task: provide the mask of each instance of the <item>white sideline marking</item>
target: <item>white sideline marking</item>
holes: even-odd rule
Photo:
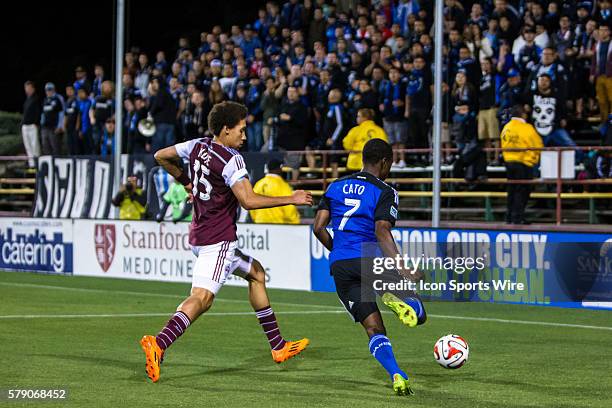
[[[511,323],[529,325],[550,326],[555,327],[559,327],[580,328],[587,329],[608,330],[612,331],[612,327],[587,325],[571,324],[552,322],[530,321],[520,320],[502,319],[496,318],[474,317],[459,316],[439,315],[428,314],[428,316],[445,319],[467,320],[476,321],[484,321],[502,323]]]
[[[162,297],[178,299],[185,299],[188,294],[173,294],[153,293],[134,291],[127,291],[103,289],[80,288],[60,286],[23,283],[5,282],[0,282],[0,285],[20,287],[28,287],[46,289],[64,290],[71,291],[80,292],[111,293],[129,295],[151,297]],[[311,304],[303,304],[280,302],[274,302],[275,305],[279,305],[303,307],[324,308],[329,308],[330,306]],[[216,298],[215,301],[233,303],[249,303],[248,300],[229,299],[221,298]]]
[[[166,312],[162,313],[128,313],[106,314],[49,314],[15,315],[0,315],[0,319],[35,319],[39,318],[50,319],[59,318],[57,319],[69,318],[112,318],[135,317],[166,317],[170,316],[171,312]],[[315,314],[331,314],[344,313],[344,310],[315,310],[313,311],[287,311],[275,312],[275,314],[284,315]],[[248,312],[209,312],[204,314],[203,316],[255,316],[255,311],[250,311]]]
[[[551,322],[532,321],[477,317],[442,315],[428,314],[429,317],[448,319],[491,322],[512,324],[535,325],[555,327],[562,327],[599,330],[612,331],[612,327],[574,324]],[[185,295],[162,294],[130,291],[121,291],[102,289],[79,288],[49,285],[30,284],[24,283],[0,282],[0,285],[8,286],[27,287],[85,292],[112,293],[156,297],[184,298]],[[14,315],[0,316],[0,319],[5,319],[32,316],[31,318],[47,318],[61,317],[65,318],[108,317],[145,317],[168,316],[170,312],[160,314],[137,314],[83,315],[26,315],[20,316]],[[345,313],[345,309],[339,308],[335,310],[280,312],[274,312],[280,314],[306,314]],[[304,304],[273,302],[276,305],[333,309],[333,306],[309,304]],[[211,312],[206,315],[252,315],[254,312]],[[225,299],[221,298],[216,301],[239,303],[249,303],[245,300]],[[386,314],[392,312],[382,311]]]

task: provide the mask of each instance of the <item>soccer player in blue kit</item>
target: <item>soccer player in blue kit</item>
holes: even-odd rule
[[[371,285],[374,279],[383,276],[374,274],[372,267],[374,255],[362,249],[371,244],[379,255],[395,259],[399,253],[391,232],[398,215],[398,196],[397,191],[383,181],[389,175],[393,154],[391,146],[383,140],[373,138],[364,145],[362,171],[340,178],[331,184],[320,201],[314,224],[314,233],[319,241],[330,251],[330,272],[334,279],[337,293],[341,301],[354,320],[363,326],[369,338],[369,351],[390,375],[395,393],[399,395],[413,394],[408,375],[399,368],[392,350],[374,293],[395,313],[403,324],[414,327],[425,322],[426,315],[422,302],[414,292],[376,291]],[[418,272],[392,269],[384,273],[384,281],[399,282],[405,278],[415,282],[423,276]],[[333,238],[326,229],[331,220]]]

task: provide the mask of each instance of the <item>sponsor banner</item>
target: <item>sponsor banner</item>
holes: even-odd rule
[[[50,156],[41,156],[38,161],[36,189],[36,199],[33,213],[33,217],[56,218],[79,218],[102,219],[113,218],[115,213],[112,209],[111,202],[114,193],[113,188],[113,167],[112,158],[103,158],[95,156],[56,157]],[[155,164],[152,155],[122,155],[122,181],[126,181],[128,174],[138,177],[140,186],[146,191],[148,186],[148,171]]]
[[[115,221],[75,220],[74,224],[77,247],[75,254],[75,274],[81,275],[179,282],[191,282],[196,258],[192,253],[188,240],[189,223],[161,223],[142,221]],[[260,261],[266,270],[268,287],[275,288],[310,290],[310,260],[307,242],[310,226],[284,226],[249,224],[238,224],[238,249]],[[247,286],[246,280],[233,276],[229,276],[226,285]]]
[[[425,284],[417,287],[422,295],[431,300],[502,302],[573,307],[607,307],[612,304],[612,234],[560,233],[554,232],[546,233],[532,232],[396,228],[392,230],[393,237],[412,265],[420,261],[431,262],[418,270],[425,270]],[[329,254],[311,233],[311,257],[312,291],[335,291],[333,280],[329,273]],[[481,261],[484,267],[465,266],[469,260],[474,260],[478,266]]]
[[[113,189],[114,167],[111,157],[89,156],[58,157],[52,156],[41,156],[38,161],[36,189],[36,197],[33,213],[33,217],[87,219],[113,219],[116,214],[111,203],[112,198],[115,193]],[[140,185],[146,194],[148,219],[155,219],[163,204],[162,196],[167,191],[171,178],[164,170],[158,167],[152,155],[131,155],[123,154],[121,162],[122,179],[124,183],[128,176],[136,176]],[[264,165],[271,157],[282,158],[282,153],[272,152],[270,153],[245,153],[244,157],[250,170],[250,176],[253,183],[264,175]]]
[[[60,274],[73,274],[73,237],[72,220],[62,220],[26,218],[0,218],[0,269],[7,270],[29,271]]]

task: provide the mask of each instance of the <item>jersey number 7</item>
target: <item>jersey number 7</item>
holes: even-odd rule
[[[361,202],[361,200],[357,199],[345,198],[344,200],[344,204],[349,207],[350,207],[344,214],[339,226],[338,230],[343,230],[349,220],[350,217],[357,211],[360,206]]]

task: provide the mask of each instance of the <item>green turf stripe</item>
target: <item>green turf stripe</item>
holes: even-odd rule
[[[447,319],[475,321],[516,324],[574,328],[612,331],[612,327],[589,325],[574,324],[555,322],[549,322],[522,320],[476,317],[449,315],[443,315],[429,314],[428,317]],[[186,295],[153,293],[134,291],[122,291],[102,289],[79,288],[60,286],[10,282],[0,282],[0,285],[18,287],[26,287],[40,289],[50,289],[83,292],[110,293],[154,297],[159,297],[184,298]],[[334,308],[330,306],[322,305],[291,303],[281,302],[274,302],[274,305],[279,305],[299,307],[326,308],[327,309]],[[216,301],[236,303],[250,303],[246,300],[217,298]],[[343,313],[344,309],[339,308],[332,311],[335,313]]]
[[[80,292],[107,293],[129,295],[152,297],[162,297],[180,299],[184,299],[186,295],[184,294],[170,294],[154,293],[135,291],[126,291],[102,289],[80,288],[62,286],[33,284],[27,283],[5,282],[0,282],[0,285],[18,287],[25,287],[41,289],[47,289],[62,290]],[[326,308],[330,308],[330,306],[322,305],[296,303],[278,302],[274,302],[274,305],[296,306],[301,307]],[[244,300],[220,298],[216,298],[215,301],[234,303],[249,303],[249,300]]]
[[[428,314],[428,316],[437,318],[461,320],[480,321],[502,323],[509,323],[530,325],[547,326],[559,327],[580,328],[585,329],[608,330],[612,331],[612,327],[588,325],[575,324],[571,324],[555,322],[528,321],[524,320],[501,319],[497,318],[466,317],[462,316],[438,315]]]
[[[169,316],[169,312],[164,312],[160,313],[129,313],[107,314],[59,314],[17,315],[0,315],[0,319],[35,319],[40,318],[45,319],[62,318],[105,318],[140,317],[152,317]],[[275,312],[276,314],[283,315],[318,314],[331,314],[346,313],[342,310],[314,310],[312,311],[285,311]],[[251,311],[245,312],[207,312],[204,316],[253,316],[255,312]]]

